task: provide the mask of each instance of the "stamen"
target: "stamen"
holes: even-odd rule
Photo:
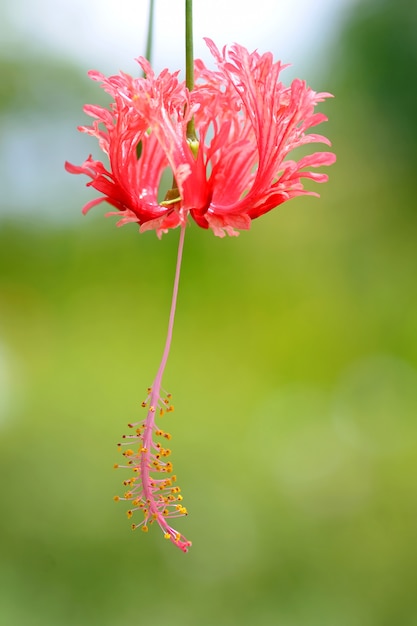
[[[130,459],[127,466],[114,465],[116,468],[123,467],[132,471],[135,475],[124,480],[123,485],[130,488],[121,496],[114,496],[115,501],[125,500],[130,502],[131,508],[125,513],[130,520],[138,511],[142,512],[143,520],[137,524],[132,524],[132,529],[142,526],[142,531],[147,532],[149,525],[156,521],[164,533],[164,537],[170,540],[182,550],[186,551],[191,544],[179,533],[168,525],[167,519],[185,516],[189,513],[182,503],[183,498],[180,493],[181,489],[178,485],[172,486],[177,478],[175,474],[166,478],[159,477],[164,473],[171,474],[173,470],[173,462],[162,460],[172,454],[171,449],[163,447],[154,437],[160,437],[171,440],[171,434],[160,429],[155,422],[155,412],[150,409],[161,404],[170,407],[171,394],[166,394],[164,398],[156,397],[157,387],[151,392],[152,403],[143,422],[137,423],[136,434],[125,435],[121,438],[136,439],[141,443],[136,450],[128,448],[122,454]],[[119,444],[119,448],[125,444]]]

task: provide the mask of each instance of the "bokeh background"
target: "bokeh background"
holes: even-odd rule
[[[0,623],[6,626],[121,626],[132,624],[199,626],[416,626],[417,508],[417,266],[415,181],[417,144],[417,6],[414,0],[273,3],[262,0],[239,12],[235,1],[212,2],[207,16],[196,2],[196,37],[211,36],[219,45],[236,40],[294,63],[286,78],[300,74],[317,90],[330,90],[337,97],[322,106],[331,119],[321,130],[332,139],[338,159],[320,199],[296,199],[254,222],[251,231],[237,238],[220,240],[193,225],[187,233],[176,326],[165,386],[173,393],[176,410],[170,420],[174,464],[190,515],[177,524],[194,545],[186,556],[162,539],[156,527],[147,535],[132,533],[122,505],[111,502],[124,477],[111,468],[118,459],[116,445],[128,422],[134,420],[157,367],[165,336],[178,234],[174,231],[160,241],[151,232],[139,237],[135,225],[118,230],[100,207],[83,219],[79,209],[91,196],[81,180],[62,171],[65,158],[79,164],[96,145],[74,129],[86,119],[81,110],[85,102],[103,103],[102,91],[85,77],[88,69],[136,71],[131,59],[143,52],[147,5],[143,2],[79,3],[16,0],[1,7],[0,86],[1,159],[0,268]],[[182,62],[182,3],[156,1],[155,64],[176,69]]]

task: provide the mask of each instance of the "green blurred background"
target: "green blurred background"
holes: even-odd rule
[[[79,208],[90,198],[80,177],[56,184],[66,158],[80,162],[95,146],[73,129],[84,120],[81,108],[85,102],[99,102],[103,95],[79,68],[57,58],[32,54],[29,44],[18,51],[2,50],[0,92],[3,177],[17,181],[15,195],[1,198],[0,243],[0,473],[2,512],[0,518],[0,624],[7,626],[121,626],[128,624],[299,626],[417,626],[416,586],[417,354],[417,266],[415,182],[417,137],[417,5],[412,0],[357,2],[346,15],[342,33],[319,64],[313,60],[307,77],[315,89],[332,91],[337,97],[323,107],[331,121],[321,130],[332,139],[338,159],[320,199],[297,199],[253,223],[252,230],[236,239],[220,240],[194,226],[188,229],[173,347],[165,379],[177,409],[170,419],[174,465],[190,515],[177,524],[194,545],[186,556],[164,541],[155,527],[147,536],[131,533],[123,504],[112,504],[124,476],[111,468],[118,459],[116,445],[128,422],[140,415],[140,404],[157,368],[165,336],[178,234],[174,231],[159,242],[152,232],[139,237],[134,225],[119,230],[97,210],[82,219]],[[62,220],[48,219],[48,212],[72,216]],[[31,129],[31,142],[25,140],[25,129]],[[39,171],[40,158],[49,167]]]

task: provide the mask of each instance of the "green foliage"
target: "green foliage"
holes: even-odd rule
[[[131,534],[122,506],[111,502],[124,476],[111,468],[118,459],[115,445],[128,422],[138,415],[145,390],[154,373],[165,333],[177,234],[157,241],[153,234],[139,236],[133,226],[116,231],[109,221],[91,217],[74,230],[34,231],[3,225],[0,244],[1,324],[5,363],[10,372],[8,412],[3,413],[1,454],[4,512],[0,521],[2,542],[2,610],[7,622],[17,624],[96,624],[112,626],[133,619],[189,624],[290,624],[394,624],[400,611],[402,624],[410,624],[414,605],[415,507],[414,483],[416,450],[415,393],[417,353],[415,276],[417,267],[411,231],[373,211],[362,220],[362,206],[345,204],[336,189],[319,202],[300,201],[254,224],[253,231],[237,240],[217,240],[210,233],[188,229],[174,345],[165,384],[173,392],[176,410],[171,419],[173,459],[190,513],[180,526],[195,542],[187,557],[165,542],[156,529],[147,536]],[[375,373],[382,378],[385,412],[378,399]]]
[[[417,85],[416,81],[417,69],[417,3],[413,0],[363,0],[352,13],[340,42],[339,53],[335,55],[336,61],[333,66],[332,71],[336,92],[341,94],[352,103],[356,103],[355,111],[359,111],[361,107],[369,108],[367,115],[372,129],[375,119],[382,132],[376,143],[386,155],[386,159],[402,158],[410,160],[409,169],[414,170],[416,163],[417,125],[415,119],[415,113],[417,109]]]
[[[0,112],[14,115],[37,114],[41,113],[44,117],[51,116],[62,116],[69,112],[74,116],[74,108],[80,109],[86,98],[93,98],[94,102],[103,101],[103,92],[91,84],[86,75],[82,75],[79,69],[68,63],[48,57],[30,56],[9,56],[0,57],[0,74],[2,78],[0,82]]]

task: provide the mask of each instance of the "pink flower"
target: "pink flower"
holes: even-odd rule
[[[284,66],[279,62],[274,62],[271,54],[249,53],[243,46],[235,45],[220,52],[212,41],[207,39],[207,44],[217,64],[217,71],[208,70],[200,59],[195,62],[195,88],[190,93],[177,74],[164,69],[158,77],[144,58],[137,59],[147,78],[134,78],[123,73],[108,78],[95,71],[88,73],[92,79],[99,81],[114,100],[109,110],[99,106],[85,105],[84,111],[94,119],[93,126],[83,126],[78,129],[98,138],[100,148],[108,155],[110,168],[90,157],[79,167],[66,162],[66,168],[70,173],[85,174],[92,180],[87,184],[103,194],[83,207],[83,213],[104,200],[117,210],[107,215],[121,215],[118,226],[132,221],[139,223],[141,232],[154,228],[158,235],[185,223],[189,214],[202,228],[211,228],[217,236],[237,235],[236,229],[249,229],[251,221],[297,195],[319,195],[304,188],[303,179],[326,183],[328,175],[311,169],[334,163],[335,155],[330,152],[315,152],[296,161],[288,158],[291,151],[306,144],[318,142],[330,145],[328,138],[306,131],[327,119],[324,114],[315,112],[315,106],[332,94],[315,92],[297,78],[286,88],[278,79]],[[157,201],[162,174],[167,167],[172,171],[174,184],[164,201]],[[199,142],[191,142],[187,136],[187,124],[193,117]]]
[[[145,402],[146,417],[128,426],[133,429],[120,446],[126,461],[122,466],[134,473],[124,481],[126,492],[115,500],[129,500],[128,518],[140,519],[131,526],[146,531],[155,521],[167,539],[186,553],[191,543],[171,525],[170,519],[187,515],[170,459],[171,450],[164,446],[170,435],[159,428],[155,420],[170,409],[170,397],[162,392],[162,381],[171,345],[186,224],[189,215],[202,228],[211,229],[217,236],[238,235],[238,230],[250,228],[251,221],[293,197],[305,194],[319,195],[304,188],[302,179],[310,179],[319,183],[327,181],[327,175],[313,169],[336,161],[332,152],[316,152],[293,161],[288,157],[293,149],[312,143],[330,144],[327,138],[307,131],[328,118],[314,110],[316,105],[331,94],[313,92],[303,81],[297,79],[287,88],[278,79],[284,66],[274,61],[271,54],[250,53],[239,45],[219,51],[210,39],[207,43],[217,65],[217,71],[208,70],[201,60],[195,62],[195,88],[190,92],[177,74],[164,70],[158,77],[144,58],[137,59],[147,78],[134,78],[123,73],[107,78],[97,72],[88,73],[92,79],[100,82],[113,99],[110,109],[87,104],[83,110],[94,119],[92,126],[83,126],[78,129],[97,138],[101,149],[108,156],[109,166],[90,157],[79,167],[66,162],[66,168],[70,173],[85,174],[91,178],[89,185],[102,194],[84,206],[83,213],[104,200],[116,209],[107,215],[120,215],[119,225],[137,221],[141,232],[154,229],[159,237],[170,229],[180,226],[179,245],[167,337],[161,362]],[[169,168],[174,183],[161,202],[159,197],[162,175]],[[196,136],[191,138],[190,121],[195,125]]]

